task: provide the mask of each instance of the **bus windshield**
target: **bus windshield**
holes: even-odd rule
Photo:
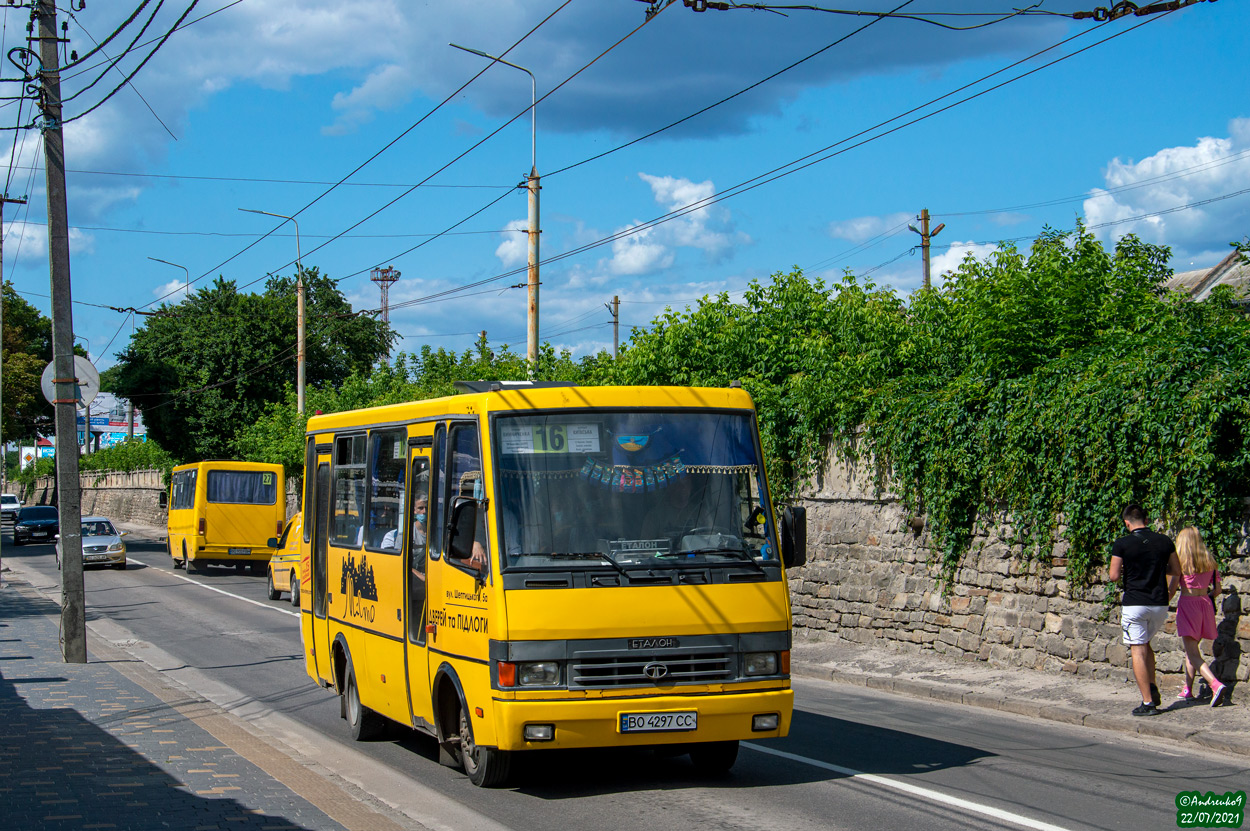
[[[496,417],[493,432],[500,518],[506,569],[604,567],[710,566],[777,561],[778,552],[751,415],[746,413],[596,410],[576,413]]]

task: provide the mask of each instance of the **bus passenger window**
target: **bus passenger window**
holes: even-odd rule
[[[334,545],[344,547],[359,547],[363,541],[364,532],[366,437],[362,435],[338,437],[335,442],[333,477],[333,514],[330,538]]]
[[[364,539],[368,548],[378,548],[397,554],[402,548],[402,523],[405,489],[405,465],[407,453],[406,430],[373,431],[370,442],[368,488],[369,492],[367,528]]]
[[[489,541],[486,528],[485,487],[477,430],[475,426],[457,425],[450,430],[451,460],[448,480],[451,492],[450,514],[458,500],[472,499],[478,502],[477,521],[469,556],[462,561],[471,567],[485,570],[489,562]]]

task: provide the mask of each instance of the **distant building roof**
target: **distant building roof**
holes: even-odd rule
[[[1242,301],[1250,301],[1250,264],[1245,261],[1240,252],[1235,250],[1217,265],[1211,268],[1177,273],[1163,284],[1165,288],[1187,294],[1191,300],[1200,301],[1205,300],[1216,286],[1227,285],[1232,287],[1236,296]]]

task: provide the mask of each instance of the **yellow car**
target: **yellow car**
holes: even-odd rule
[[[281,538],[268,540],[268,546],[277,549],[269,561],[267,595],[270,600],[278,600],[284,591],[289,592],[291,605],[300,606],[300,544],[302,533],[302,513],[297,513],[286,522]]]

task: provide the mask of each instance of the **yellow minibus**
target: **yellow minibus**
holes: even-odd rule
[[[791,617],[785,570],[805,558],[805,518],[801,507],[778,513],[769,499],[753,403],[741,388],[579,387],[550,383],[475,382],[459,385],[464,395],[312,417],[307,426],[301,614],[306,670],[316,682],[337,692],[352,737],[364,740],[390,720],[433,735],[443,764],[461,767],[476,786],[496,786],[506,781],[516,750],[660,745],[688,754],[701,771],[725,771],[735,763],[739,740],[786,736],[793,711],[790,678]]]
[[[173,468],[169,487],[167,546],[175,567],[195,571],[209,565],[222,565],[249,568],[252,574],[264,574],[273,551],[267,542],[276,535],[281,535],[286,518],[285,492],[282,465],[232,461],[205,461]]]

